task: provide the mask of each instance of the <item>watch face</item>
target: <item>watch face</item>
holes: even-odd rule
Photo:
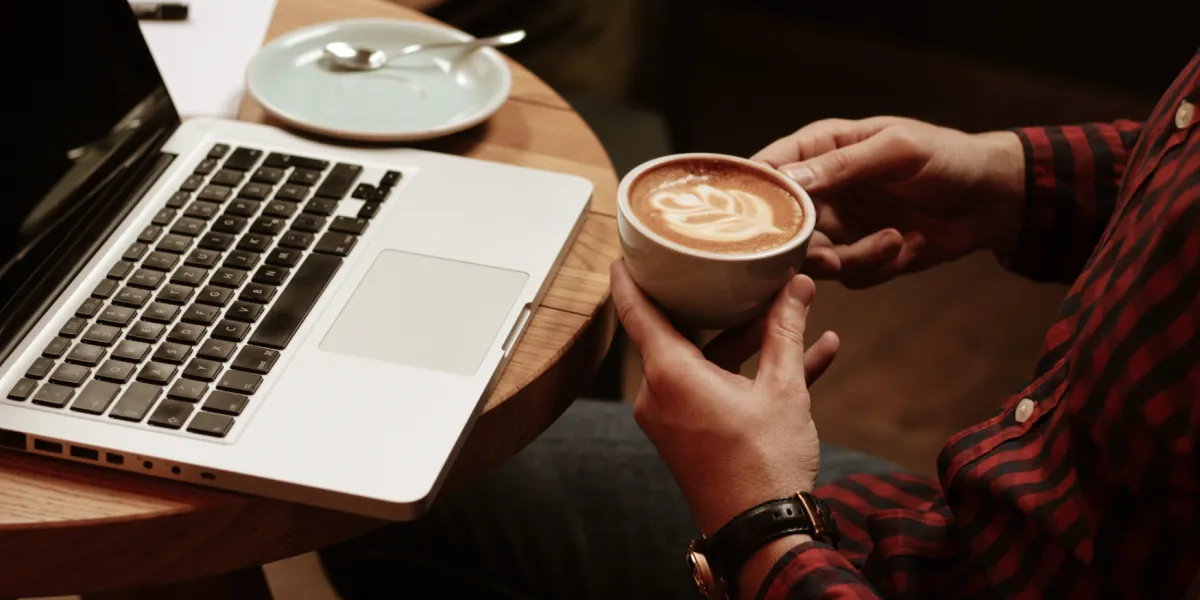
[[[689,565],[691,568],[693,578],[701,597],[707,600],[717,600],[723,597],[719,593],[718,585],[705,557],[701,554],[694,551],[689,551],[687,555]]]

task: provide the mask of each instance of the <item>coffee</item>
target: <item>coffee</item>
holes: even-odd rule
[[[804,210],[799,200],[778,182],[754,168],[728,161],[694,158],[661,164],[640,175],[630,188],[628,197],[631,213],[650,231],[673,242],[695,250],[727,254],[754,254],[780,246],[792,239],[801,231],[804,221]]]

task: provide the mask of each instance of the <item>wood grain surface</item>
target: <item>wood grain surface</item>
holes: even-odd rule
[[[332,544],[378,526],[378,522],[341,513],[6,452],[0,453],[0,598],[88,593],[167,584],[244,569]],[[560,415],[587,383],[610,344],[616,323],[608,296],[608,265],[620,254],[615,222],[616,177],[605,150],[585,123],[559,95],[525,69],[510,61],[514,82],[511,98],[490,121],[472,130],[420,146],[482,159],[580,175],[595,183],[592,212],[570,252],[460,454],[447,485],[460,486],[502,462],[533,439]],[[279,0],[267,39],[319,22],[353,18],[382,17],[429,20],[423,15],[383,0]],[[239,114],[243,120],[273,122],[249,99]]]

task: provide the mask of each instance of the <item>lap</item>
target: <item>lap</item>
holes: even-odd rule
[[[439,595],[508,598],[693,598],[695,592],[682,556],[690,540],[698,535],[686,504],[665,464],[634,422],[629,404],[580,400],[528,448],[468,489],[440,499],[428,515],[414,522],[394,525],[324,552],[322,558],[334,584],[346,600],[401,597],[403,591],[438,586]],[[831,446],[823,446],[820,484],[856,473],[895,472],[899,469],[877,459]]]

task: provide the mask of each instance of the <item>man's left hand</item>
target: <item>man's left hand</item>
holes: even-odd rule
[[[808,386],[833,360],[840,342],[832,332],[825,333],[806,353],[803,340],[807,315],[815,294],[814,281],[803,275],[793,277],[780,293],[764,321],[725,331],[701,351],[677,331],[633,282],[622,260],[612,267],[613,297],[621,323],[642,355],[645,378],[633,409],[636,420],[666,462],[687,500],[700,531],[708,536],[745,510],[761,502],[802,491],[812,491],[819,466],[818,432],[811,418]],[[757,376],[751,380],[738,374],[738,368],[757,351],[761,351]]]

